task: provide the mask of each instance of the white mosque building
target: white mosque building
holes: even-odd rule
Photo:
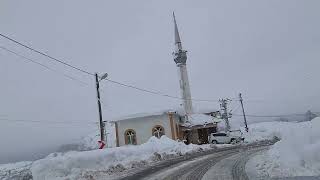
[[[116,120],[111,121],[115,124],[116,140],[116,146],[121,146],[130,144],[135,145],[144,143],[152,136],[160,137],[164,135],[175,140],[180,140],[189,143],[199,144],[208,143],[208,133],[216,132],[217,124],[214,120],[217,114],[215,111],[210,111],[199,113],[194,113],[192,105],[192,101],[187,69],[186,63],[187,59],[187,51],[183,50],[178,28],[174,14],[173,13],[174,27],[174,41],[175,49],[173,53],[175,62],[178,68],[179,74],[179,80],[183,110],[180,112],[173,110],[168,110],[155,113],[145,114],[137,114]]]

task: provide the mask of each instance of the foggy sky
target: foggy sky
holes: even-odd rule
[[[30,1],[0,0],[0,32],[33,47],[90,72],[108,73],[111,79],[176,96],[180,96],[177,69],[172,57],[173,45],[173,32],[172,11],[175,11],[183,46],[188,52],[187,66],[188,70],[192,97],[202,99],[236,98],[239,92],[243,93],[247,113],[263,115],[274,114],[302,113],[308,110],[320,111],[319,95],[320,87],[317,79],[320,74],[319,68],[320,46],[320,1],[313,0],[303,1],[294,0],[270,1],[168,1],[81,1],[77,0],[63,1],[52,1],[34,0]],[[94,78],[73,70],[27,50],[1,37],[1,45],[87,83],[86,85],[69,79],[59,73],[50,71],[0,49],[0,82],[1,86],[0,97],[0,119],[44,121],[36,123],[0,121],[0,163],[26,159],[45,151],[49,151],[64,143],[68,143],[97,129],[98,113],[96,101]],[[148,94],[105,82],[101,86],[104,120],[110,120],[114,117],[140,112],[149,112],[178,107],[181,101]],[[193,102],[195,108],[219,108],[218,103]],[[53,121],[70,122],[67,124],[44,123]],[[237,107],[239,103],[233,102],[230,107]],[[248,118],[248,122],[261,120]]]

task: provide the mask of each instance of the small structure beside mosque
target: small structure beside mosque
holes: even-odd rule
[[[218,111],[209,111],[202,113],[194,113],[192,105],[192,101],[186,64],[187,56],[187,51],[183,50],[181,41],[175,17],[174,13],[173,16],[174,22],[175,50],[173,53],[175,62],[179,71],[179,80],[183,110],[181,113],[173,110],[168,110],[155,113],[143,114],[139,114],[112,121],[115,125],[116,137],[116,145],[121,146],[130,144],[132,145],[136,145],[144,143],[152,136],[160,137],[164,135],[175,140],[180,140],[186,143],[201,144],[208,143],[208,136],[209,134],[217,131],[217,123],[216,118],[219,113]]]

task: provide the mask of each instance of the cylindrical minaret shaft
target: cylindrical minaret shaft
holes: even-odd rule
[[[192,105],[191,94],[188,77],[187,69],[186,64],[182,64],[178,65],[179,69],[178,70],[180,77],[180,86],[181,96],[183,99],[183,103],[184,109],[186,114],[192,114],[193,112]]]

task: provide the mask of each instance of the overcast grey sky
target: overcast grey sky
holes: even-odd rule
[[[0,32],[67,62],[92,72],[108,72],[111,79],[177,96],[179,92],[177,69],[171,54],[173,50],[173,32],[172,11],[175,11],[183,46],[188,52],[187,66],[193,98],[204,99],[235,98],[239,92],[243,92],[247,114],[274,114],[301,113],[307,110],[320,111],[319,95],[320,87],[317,79],[320,74],[319,68],[320,46],[320,1],[312,0],[225,1],[156,1],[152,0],[138,1],[86,1],[72,0],[68,1],[58,0],[53,1],[33,0],[26,1],[10,0],[0,0]],[[0,38],[0,45],[8,48],[89,84],[87,85],[68,79],[62,75],[26,61],[0,49],[0,82],[1,86],[0,119],[69,122],[69,124],[7,122],[0,120],[0,162],[19,160],[33,156],[96,130],[96,125],[87,123],[98,121],[94,78],[68,68],[18,46],[4,38]],[[108,83],[102,83],[103,111],[105,119],[140,112],[148,112],[171,108],[179,107],[180,101],[147,94]],[[218,103],[194,103],[195,108],[219,108]],[[257,121],[249,117],[249,121]]]

